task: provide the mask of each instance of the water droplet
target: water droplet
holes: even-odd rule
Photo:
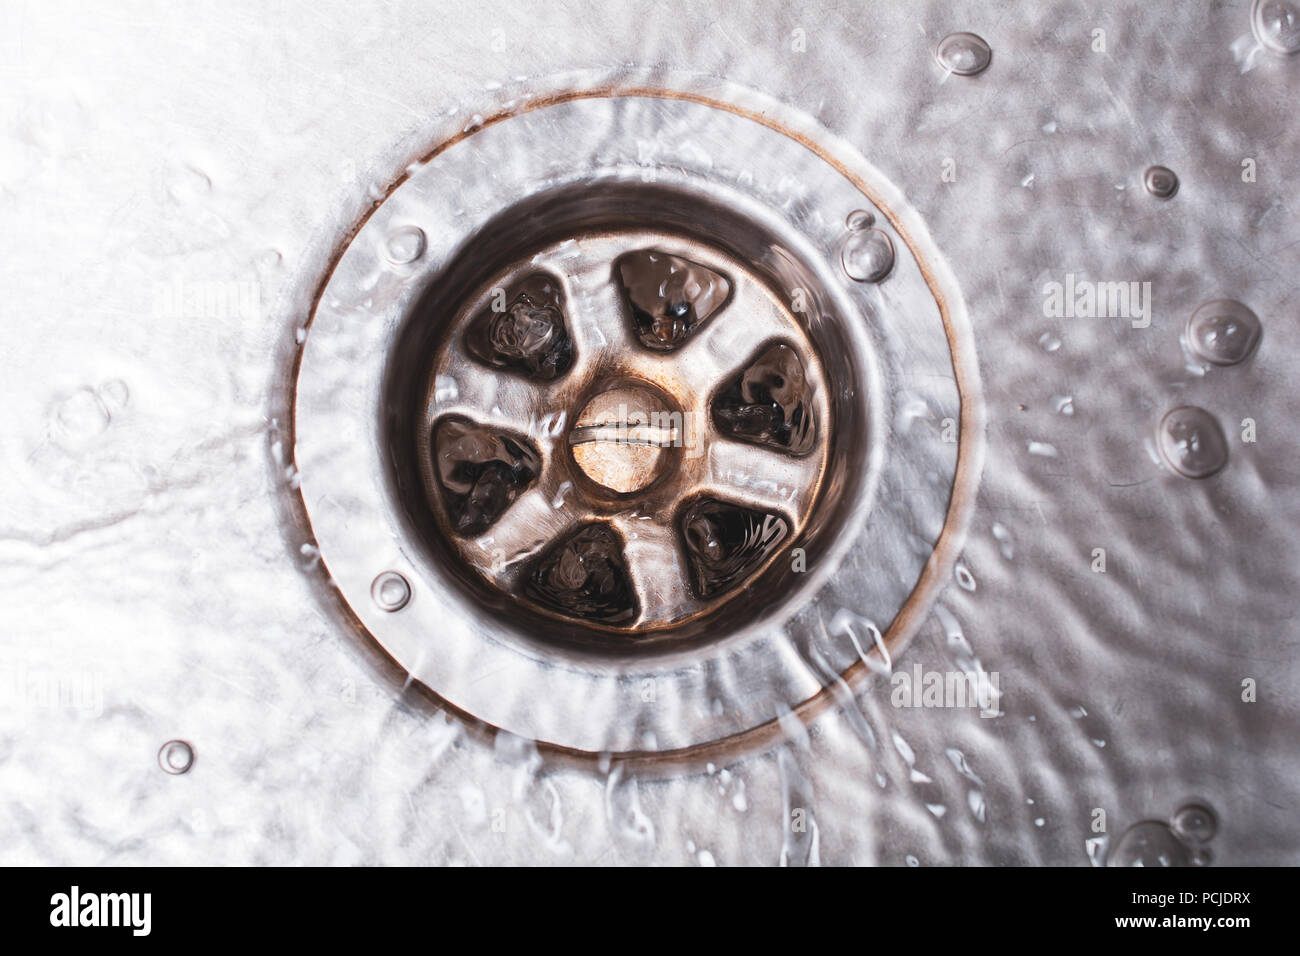
[[[1143,821],[1132,826],[1120,837],[1106,862],[1110,867],[1166,867],[1187,866],[1191,861],[1188,847],[1180,841],[1166,824],[1156,821]]]
[[[1005,560],[1012,560],[1014,556],[1014,543],[1011,535],[1008,529],[1000,523],[995,523],[992,527],[992,534],[996,541],[998,541],[1000,552]]]
[[[272,248],[268,248],[261,251],[254,256],[253,261],[258,268],[264,270],[276,268],[282,264],[283,260],[283,255],[279,250]]]
[[[882,281],[892,270],[895,260],[894,246],[888,235],[878,228],[868,228],[851,233],[844,244],[841,255],[842,265],[847,275],[855,281],[874,283]]]
[[[389,232],[385,245],[385,255],[389,262],[395,265],[405,265],[415,262],[424,254],[426,247],[426,236],[421,228],[411,225],[396,228]]]
[[[635,778],[625,776],[623,764],[614,765],[607,779],[605,789],[605,811],[610,830],[616,841],[644,851],[653,847],[655,842],[655,827],[652,820],[644,813],[641,806],[638,782]]]
[[[177,739],[166,742],[159,751],[158,760],[160,767],[169,774],[175,775],[184,774],[192,768],[195,758],[193,747],[185,741]]]
[[[1092,866],[1097,867],[1106,865],[1106,852],[1109,842],[1109,836],[1102,835],[1085,839],[1085,851]]]
[[[1197,308],[1188,321],[1185,332],[1187,344],[1195,355],[1216,365],[1227,366],[1238,364],[1250,356],[1258,344],[1262,331],[1260,320],[1246,305],[1233,300],[1221,299],[1207,302]]]
[[[964,564],[958,563],[954,569],[954,577],[961,588],[967,591],[972,592],[976,590],[976,582],[971,572]]]
[[[935,55],[940,65],[949,72],[961,76],[971,76],[981,73],[990,66],[992,55],[991,49],[985,40],[975,34],[967,32],[948,34],[937,46]]]
[[[434,398],[437,403],[453,403],[459,399],[459,388],[457,380],[453,377],[448,375],[436,375],[435,380]]]
[[[168,171],[166,181],[166,188],[171,198],[178,203],[190,203],[208,196],[214,190],[211,178],[201,170],[189,164],[185,164]]]
[[[1066,416],[1074,416],[1073,396],[1054,396],[1052,400],[1056,413]]]
[[[372,598],[381,609],[390,612],[395,612],[402,609],[409,603],[411,596],[410,586],[406,578],[396,571],[384,571],[373,580],[371,591]]]
[[[552,500],[551,505],[553,509],[558,510],[563,506],[569,493],[573,490],[573,485],[571,481],[565,480],[558,487],[555,495]]]
[[[1062,343],[1059,337],[1050,332],[1043,332],[1037,340],[1040,347],[1046,352],[1051,353],[1060,349]]]
[[[874,225],[875,221],[875,217],[871,212],[864,210],[857,210],[846,216],[846,228],[850,231],[861,231]]]
[[[1049,443],[1034,441],[1027,441],[1027,450],[1029,454],[1042,457],[1055,458],[1059,457],[1059,453],[1055,446]]]
[[[918,859],[915,855],[908,854],[905,858],[906,865],[911,868],[919,867],[920,864]]]
[[[795,866],[820,866],[820,833],[812,800],[811,789],[790,748],[786,746],[778,750],[777,757],[783,808],[782,818],[784,822],[779,862],[782,867]],[[796,812],[801,820],[802,826],[795,826]]]
[[[53,411],[53,418],[62,436],[74,443],[82,442],[99,435],[107,429],[111,420],[111,415],[100,395],[90,388],[80,388],[57,404]]]
[[[1300,9],[1289,0],[1255,0],[1252,12],[1252,29],[1258,41],[1265,47],[1274,52],[1284,54],[1294,54],[1300,51]]]
[[[1168,199],[1173,197],[1179,189],[1179,181],[1177,175],[1171,170],[1163,166],[1156,165],[1150,167],[1145,171],[1143,179],[1144,186],[1151,195],[1161,199]]]
[[[1192,843],[1205,843],[1211,840],[1217,831],[1217,820],[1215,814],[1208,807],[1198,804],[1188,804],[1177,810],[1173,816],[1171,822],[1173,831],[1179,838]]]
[[[829,633],[834,636],[847,636],[852,644],[858,656],[872,672],[888,674],[892,674],[892,660],[889,651],[877,626],[871,621],[845,608],[841,608],[833,616],[829,625]],[[859,637],[858,627],[865,631],[865,636]]]
[[[97,393],[106,408],[109,412],[121,410],[127,405],[130,395],[128,387],[121,379],[114,379],[103,383],[97,388]]]
[[[1226,465],[1228,454],[1226,439],[1216,419],[1205,410],[1192,406],[1182,406],[1172,410],[1165,415],[1158,428],[1157,442],[1162,454],[1171,467],[1185,477],[1200,479],[1213,475]]]

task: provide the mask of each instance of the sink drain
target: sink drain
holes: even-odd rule
[[[456,308],[433,352],[422,391],[403,373],[391,385],[391,404],[414,401],[412,441],[433,517],[459,565],[520,607],[556,619],[550,632],[568,640],[595,640],[599,629],[627,639],[674,635],[690,619],[716,612],[777,560],[813,517],[832,439],[831,395],[817,351],[788,306],[792,290],[779,290],[722,249],[676,231],[625,229],[578,233],[537,248],[511,242],[499,248],[472,240],[466,254],[482,269],[495,251],[513,257]],[[637,187],[594,196],[583,190],[550,204],[545,219],[551,229],[570,222],[575,230],[598,208],[612,220],[650,221],[675,204],[684,216],[698,200],[680,191]],[[417,307],[416,326],[435,326],[448,310],[439,296]],[[428,355],[416,344],[403,355]]]
[[[978,398],[960,302],[915,216],[867,164],[771,117],[687,96],[649,93],[572,96],[487,122],[417,163],[352,236],[320,291],[301,355],[293,414],[301,496],[326,569],[365,630],[417,679],[453,705],[496,727],[574,751],[661,754],[763,736],[783,711],[815,712],[831,683],[866,671],[899,647],[952,561],[978,467]]]

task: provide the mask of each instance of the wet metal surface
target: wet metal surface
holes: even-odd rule
[[[292,414],[301,503],[324,565],[368,635],[439,698],[489,725],[566,751],[661,762],[733,758],[780,732],[779,714],[796,710],[807,720],[832,702],[829,688],[811,683],[805,663],[776,649],[809,641],[846,687],[868,675],[863,650],[825,634],[814,608],[849,592],[879,608],[886,648],[901,649],[951,563],[965,523],[982,437],[974,355],[961,299],[904,202],[859,155],[816,151],[767,104],[760,113],[717,99],[642,89],[611,95],[576,93],[484,123],[414,166],[354,235],[323,285],[304,336]],[[635,476],[610,461],[608,443],[573,442],[573,419],[631,392],[657,397],[649,416],[680,415],[683,441],[634,494],[616,488]],[[485,324],[507,316],[529,282],[572,336],[572,368],[554,376],[500,363],[465,346]],[[442,472],[461,469],[457,446],[436,441],[449,427],[474,429],[485,440],[541,457],[537,481],[487,496],[494,520],[460,529],[465,500]],[[848,275],[836,254],[853,211],[895,229],[907,254],[889,273],[889,320],[870,324],[881,286]],[[885,396],[904,388],[943,416],[949,435],[904,449],[884,426]],[[424,596],[400,616],[376,615],[365,595],[375,566],[403,566]],[[417,270],[394,272],[372,252],[408,220],[432,238]],[[679,125],[691,129],[691,161],[655,167],[649,181],[641,168],[645,137]],[[928,482],[889,508],[875,509],[876,490],[924,467]],[[512,158],[489,178],[474,178],[485,154]],[[647,680],[674,706],[642,707]],[[743,176],[711,157],[750,156]],[[751,526],[764,531],[740,541],[722,529]],[[711,520],[690,511],[708,500]]]
[[[1175,2],[766,4],[742,18],[723,5],[390,4],[367,15],[342,2],[297,9],[16,3],[0,42],[7,77],[0,120],[0,270],[6,339],[0,560],[6,616],[0,648],[0,861],[8,863],[1061,863],[1293,863],[1300,858],[1296,598],[1300,558],[1296,381],[1300,58],[1294,3],[1234,0],[1195,11]],[[347,472],[349,448],[370,464],[385,452],[340,413],[315,462],[301,457],[291,395],[299,358],[341,329],[336,393],[380,404],[366,361],[391,334],[380,300],[406,315],[466,224],[485,224],[502,199],[608,158],[640,189],[704,177],[728,194],[727,210],[769,210],[768,239],[799,223],[794,267],[749,248],[779,288],[824,287],[865,332],[818,354],[871,360],[822,368],[832,398],[864,417],[835,423],[856,440],[832,449],[822,499],[870,504],[834,514],[837,536],[806,542],[806,567],[754,601],[780,628],[728,645],[691,699],[677,692],[702,670],[690,648],[661,648],[602,694],[593,675],[620,667],[597,652],[498,627],[501,611],[433,601],[422,562],[358,519],[373,469]],[[576,747],[654,753],[765,725],[762,739],[736,753],[662,765],[568,756],[536,743],[571,732]],[[390,187],[448,141],[474,145],[460,174],[395,207]],[[987,68],[963,77],[936,58],[942,39],[962,32],[988,43]],[[425,368],[410,387],[450,413],[482,382],[440,379]],[[638,91],[641,100],[536,119],[571,92]],[[975,674],[975,704],[925,700],[926,675]],[[519,495],[548,542],[572,489]],[[540,143],[562,131],[573,148],[541,164],[504,135],[518,119]],[[979,401],[962,402],[949,331],[968,332]],[[365,636],[428,616],[436,624],[411,629],[401,668]],[[1227,460],[1202,478],[1191,435],[1211,419]],[[845,246],[865,229],[881,229],[896,257],[883,281],[867,283],[884,245]],[[441,711],[419,687],[462,678],[468,705]],[[719,483],[753,477],[753,457],[702,459]],[[660,94],[727,103],[732,120],[665,106]],[[1237,303],[1260,323],[1251,344],[1227,326],[1220,302]],[[494,736],[466,715],[494,707],[520,731]],[[1176,172],[1178,191],[1162,200],[1143,181],[1156,164]],[[403,500],[428,502],[429,489],[412,452]],[[347,298],[316,298],[335,267],[347,271]],[[600,721],[558,720],[553,700],[581,705]],[[502,412],[533,384],[503,373]],[[540,317],[525,310],[511,335],[524,351]],[[739,363],[763,343],[740,340],[714,353]],[[1174,435],[1161,425],[1187,409],[1203,414]],[[965,514],[957,535],[942,535],[950,502]],[[538,455],[564,435],[537,421]],[[836,388],[865,380],[873,391],[850,403]],[[938,574],[921,602],[905,601],[928,572]],[[781,704],[818,697],[817,715]],[[349,539],[363,558],[329,557]],[[491,276],[461,275],[464,295]],[[975,433],[983,456],[957,455]],[[891,649],[891,624],[913,635]]]

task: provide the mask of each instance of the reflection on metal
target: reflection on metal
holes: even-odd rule
[[[846,591],[881,608],[894,648],[904,641],[951,567],[978,467],[979,403],[960,299],[902,198],[859,157],[826,151],[765,113],[648,89],[619,96],[567,95],[483,124],[428,156],[361,226],[322,289],[306,339],[297,384],[295,427],[303,497],[325,565],[365,629],[416,678],[459,709],[513,733],[576,751],[680,753],[771,738],[775,706],[809,715],[825,705],[821,685],[782,646],[817,606],[843,606]],[[687,122],[700,155],[745,155],[748,174],[738,181],[711,163],[678,162],[646,176],[638,158],[647,135]],[[904,389],[951,428],[905,450],[891,443],[885,396]],[[420,596],[397,616],[356,598],[380,568],[400,571]],[[847,234],[880,236],[890,261],[861,283],[839,263]],[[416,267],[394,268],[385,236],[414,224],[427,237]],[[867,671],[849,643],[827,649],[826,664],[850,681]],[[880,484],[911,487],[905,507],[872,513]],[[636,703],[646,673],[677,706],[670,712]],[[892,306],[883,324],[874,283],[887,274]],[[917,526],[945,529],[928,550],[913,546]],[[484,157],[508,157],[487,181],[472,172]],[[773,191],[795,184],[799,203],[772,204]],[[319,502],[349,500],[346,517]]]
[[[474,264],[489,276],[459,309],[427,359],[427,386],[410,393],[417,429],[438,433],[441,421],[469,419],[503,434],[531,435],[543,421],[553,424],[530,495],[550,503],[546,537],[556,541],[581,524],[603,523],[628,545],[623,556],[640,613],[618,629],[641,634],[673,628],[719,609],[723,594],[706,603],[687,588],[688,543],[680,532],[683,503],[704,493],[768,513],[793,511],[796,531],[815,518],[819,490],[831,445],[831,397],[815,347],[789,307],[794,290],[776,290],[741,261],[684,232],[629,227],[568,235],[540,248],[515,245],[523,234],[511,229],[498,247],[486,235],[467,244]],[[504,382],[493,356],[463,345],[500,290],[521,287],[514,275],[534,272],[540,263],[556,286],[554,327],[567,329],[574,345],[560,374],[516,376]],[[526,596],[520,575],[541,550],[563,557],[538,532],[536,513],[526,500],[504,502],[489,528],[469,538],[448,526],[446,483],[428,480],[431,507],[450,540],[456,564],[482,576],[489,586],[517,600]],[[618,198],[581,190],[547,212],[548,226],[559,232],[568,217],[603,215],[616,225],[637,202],[648,211],[674,202],[689,209],[688,195],[654,190]],[[433,441],[424,473],[445,471],[450,450]],[[437,381],[456,380],[459,396],[453,409],[436,400]],[[642,331],[670,314],[681,317],[680,329],[668,335],[658,324],[650,342]],[[751,343],[765,343],[762,355],[788,354],[783,364],[750,358]],[[779,557],[773,549],[748,568],[750,578]],[[576,564],[567,578],[575,591],[589,586]],[[735,597],[745,580],[734,578],[727,595]],[[567,615],[573,629],[592,623]],[[418,323],[431,313],[417,304]],[[414,367],[417,350],[402,350]],[[797,440],[788,436],[791,414]],[[526,217],[517,206],[508,216]]]

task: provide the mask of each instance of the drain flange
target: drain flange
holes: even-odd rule
[[[366,631],[418,680],[463,711],[510,732],[574,751],[661,754],[761,738],[782,708],[813,712],[829,681],[863,672],[873,649],[852,622],[878,621],[895,650],[951,561],[977,464],[973,364],[952,282],[899,195],[859,158],[824,151],[807,132],[777,126],[778,106],[754,112],[686,96],[644,92],[615,96],[576,95],[487,123],[418,163],[353,236],[318,296],[299,366],[294,421],[302,499],[327,570]],[[840,265],[851,216],[866,213],[891,250],[891,265],[863,281]],[[400,608],[388,607],[371,590],[380,574],[406,581]],[[668,134],[694,147],[669,159],[645,154]]]

